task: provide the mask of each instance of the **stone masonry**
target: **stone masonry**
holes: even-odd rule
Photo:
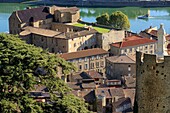
[[[143,54],[139,52],[137,52],[136,56],[137,68],[136,73],[137,71],[137,84],[136,99],[136,103],[138,110],[137,109],[138,112],[136,113],[170,113],[170,70],[170,56],[164,56],[164,60],[157,60],[157,59],[156,55]]]

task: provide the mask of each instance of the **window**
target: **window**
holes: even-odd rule
[[[101,67],[105,66],[104,65],[104,61],[101,61],[100,64]]]
[[[92,55],[91,60],[94,60],[94,56],[93,57]]]
[[[76,43],[74,43],[74,47],[76,47]]]
[[[153,45],[150,45],[150,49],[154,48],[153,47]]]
[[[83,61],[81,60],[83,59],[79,58],[79,62]]]
[[[99,62],[96,62],[96,68],[100,67],[99,66]]]
[[[131,71],[131,65],[128,65],[128,71]]]
[[[79,70],[82,70],[82,65],[79,65]]]
[[[52,48],[52,53],[54,53],[54,48]]]
[[[125,48],[124,50],[125,54],[127,51]]]
[[[90,69],[93,69],[94,67],[94,63],[90,63]]]
[[[97,59],[101,58],[97,55],[96,59]]]
[[[150,53],[152,54],[153,52],[151,49]]]
[[[87,57],[85,57],[84,61],[86,62],[87,61]]]
[[[145,50],[149,48],[148,47],[146,44],[145,49]]]
[[[125,53],[124,52],[124,50],[121,50],[121,54]]]
[[[85,42],[86,46],[88,43],[87,39]]]
[[[130,47],[129,52],[132,52],[132,48],[131,49]]]
[[[41,39],[42,43],[44,40],[42,36]]]
[[[85,64],[84,67],[85,70],[89,69],[88,68],[88,64]]]

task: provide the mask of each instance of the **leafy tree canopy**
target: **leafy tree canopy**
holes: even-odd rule
[[[51,113],[60,112],[68,110],[72,113],[79,113],[77,112],[87,113],[86,104],[80,99],[72,95],[72,99],[68,101],[70,103],[64,104],[68,97],[70,97],[67,93],[71,90],[62,80],[58,78],[57,74],[57,69],[60,65],[65,75],[69,73],[70,71],[76,69],[71,63],[67,62],[61,58],[58,57],[54,54],[50,54],[46,51],[32,45],[29,45],[22,41],[16,36],[7,34],[0,34],[0,93],[0,113],[19,113],[17,112],[26,113]],[[51,99],[52,104],[44,103],[37,103],[34,99],[30,97],[29,92],[34,89],[34,85],[42,85],[47,87],[49,91]],[[77,108],[74,108],[72,105],[73,102]],[[54,93],[57,92],[58,96]]]
[[[106,14],[101,14],[103,15],[99,16],[96,18],[97,24],[106,25],[110,24],[109,23],[109,17],[108,13],[104,13]]]
[[[117,29],[125,29],[126,30],[130,28],[130,23],[128,18],[125,14],[120,11],[117,11],[113,13],[109,16],[107,13],[100,16],[96,18],[97,23],[100,24],[104,25],[108,25],[112,26]]]
[[[115,28],[122,29],[129,29],[130,27],[130,23],[127,16],[123,13],[121,11],[117,11],[113,13],[110,15],[110,21],[111,25]]]

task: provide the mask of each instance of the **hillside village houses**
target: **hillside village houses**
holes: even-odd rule
[[[22,10],[13,12],[9,19],[9,28],[11,34],[19,34],[19,36],[29,44],[33,44],[36,46],[46,49],[51,53],[55,53],[59,56],[72,63],[74,63],[77,68],[77,72],[71,72],[71,75],[68,75],[65,79],[69,87],[73,89],[72,93],[77,96],[84,99],[89,105],[89,110],[99,113],[117,113],[122,112],[124,113],[133,111],[135,90],[136,84],[135,80],[136,76],[136,67],[135,52],[140,51],[149,54],[154,54],[157,50],[157,40],[155,35],[150,32],[144,33],[148,35],[137,34],[128,31],[112,29],[105,33],[100,33],[90,26],[78,27],[73,24],[79,22],[80,16],[80,10],[76,7],[62,7],[54,6],[50,7],[44,6],[43,7],[33,8],[27,8],[26,10]],[[41,90],[39,91],[44,93],[39,95],[41,98],[46,99],[46,91]],[[165,35],[168,37],[170,35]]]

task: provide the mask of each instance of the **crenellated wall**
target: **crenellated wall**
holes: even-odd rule
[[[170,113],[170,56],[164,56],[164,60],[158,61],[156,55],[144,54],[140,53],[142,52],[137,52],[136,55],[136,74],[137,80],[136,99],[136,103],[138,110],[138,112],[136,113]]]

